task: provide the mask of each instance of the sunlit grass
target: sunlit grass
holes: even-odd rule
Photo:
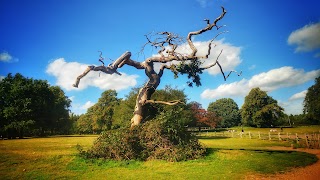
[[[272,146],[282,146],[287,145],[280,142],[254,139],[226,138],[216,138],[208,137],[200,140],[208,149],[208,155],[201,159],[182,162],[170,162],[155,160],[151,160],[146,162],[134,161],[120,161],[88,160],[78,157],[76,147],[78,143],[85,148],[89,148],[97,136],[54,136],[56,137],[15,140],[0,140],[0,179],[219,179],[223,178],[234,179],[243,179],[247,174],[258,173],[272,173],[281,172],[293,167],[300,166],[305,166],[316,161],[316,156],[298,152],[270,151],[265,148]]]
[[[306,134],[316,133],[320,133],[320,127],[319,125],[316,125],[312,126],[302,126],[290,128],[282,128],[282,131],[280,127],[275,128],[257,128],[247,127],[243,127],[244,132],[248,133],[249,132],[256,133],[260,132],[261,133],[269,133],[270,131],[270,129],[274,129],[278,131],[277,132],[285,133],[289,133],[293,134],[297,133],[299,134],[303,134],[308,133]],[[229,129],[235,129],[237,132],[241,132],[242,128],[240,127],[234,127]]]

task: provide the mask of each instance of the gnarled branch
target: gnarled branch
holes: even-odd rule
[[[148,100],[144,103],[147,104],[147,103],[154,104],[163,104],[173,106],[171,105],[181,104],[185,104],[185,103],[179,100],[175,100],[167,102],[168,101],[160,101],[152,100]]]
[[[169,102],[163,101],[149,100],[159,85],[165,69],[170,69],[175,75],[177,78],[178,73],[183,74],[187,74],[189,79],[193,79],[189,84],[191,87],[194,82],[197,86],[201,86],[200,75],[203,70],[210,68],[216,65],[218,65],[225,79],[232,73],[230,72],[226,78],[218,60],[222,52],[222,50],[218,56],[215,62],[206,67],[200,67],[203,63],[198,60],[201,59],[207,59],[210,54],[213,41],[221,34],[226,32],[220,32],[209,42],[207,54],[204,56],[197,56],[197,49],[192,41],[192,37],[203,33],[209,31],[214,27],[218,29],[223,26],[217,26],[217,23],[223,18],[226,13],[225,9],[222,6],[222,13],[211,24],[209,19],[205,19],[206,27],[203,28],[197,31],[189,32],[186,40],[192,52],[188,54],[182,54],[176,51],[179,45],[183,43],[181,37],[175,34],[166,31],[154,34],[145,35],[147,39],[147,42],[142,49],[149,44],[155,48],[159,48],[158,52],[159,56],[149,57],[142,62],[138,62],[130,59],[132,53],[126,52],[123,54],[109,66],[89,66],[82,74],[78,76],[74,86],[77,88],[81,78],[87,75],[91,70],[96,71],[100,71],[109,74],[115,74],[122,75],[116,70],[124,65],[128,65],[137,69],[144,69],[145,73],[148,78],[147,82],[139,91],[137,96],[134,114],[131,120],[131,126],[139,125],[142,120],[146,117],[148,112],[146,104],[158,104],[175,105],[182,102],[178,100],[170,101]],[[154,69],[154,63],[163,63],[158,74]],[[181,63],[175,65],[175,64],[168,65],[167,62],[178,61]],[[158,36],[153,41],[152,36]],[[101,53],[99,61],[102,57]]]

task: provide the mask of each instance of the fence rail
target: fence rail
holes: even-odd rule
[[[207,136],[216,137],[220,137],[239,138],[256,139],[274,141],[286,141],[291,143],[291,146],[298,147],[308,148],[313,149],[320,149],[320,129],[319,132],[309,133],[296,133],[280,132],[269,130],[271,131],[267,133],[265,132],[243,132],[239,132],[232,130],[228,130],[230,131],[215,131],[211,132],[207,131],[203,131],[193,132],[198,136],[203,137],[209,137]]]

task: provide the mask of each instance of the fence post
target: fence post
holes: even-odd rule
[[[271,140],[271,133],[269,131],[269,140]]]
[[[296,135],[296,143],[299,144],[299,138],[297,132]]]
[[[240,132],[240,138],[244,138],[242,136],[243,132]]]
[[[280,131],[278,134],[279,141],[283,140],[281,138]]]
[[[260,131],[259,130],[258,135],[259,139],[261,139]]]
[[[251,140],[251,132],[249,132],[249,137]]]
[[[305,134],[306,140],[306,145],[308,149],[309,147],[309,141],[308,143],[309,140],[307,134]]]
[[[320,148],[320,134],[318,134],[318,148]]]

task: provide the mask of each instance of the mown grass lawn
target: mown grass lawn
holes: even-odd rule
[[[226,138],[206,137],[200,140],[208,149],[208,155],[201,159],[182,162],[170,162],[155,160],[151,160],[146,162],[134,161],[123,161],[85,160],[77,155],[76,145],[78,144],[86,148],[90,147],[94,140],[98,136],[57,136],[46,138],[36,138],[16,140],[0,140],[0,179],[215,179],[219,178],[238,179],[243,179],[246,175],[254,173],[273,173],[282,172],[294,167],[307,165],[316,162],[317,158],[313,155],[300,152],[274,151],[266,150],[271,146],[289,146],[281,142],[252,139]]]
[[[320,126],[318,125],[315,125],[311,126],[302,126],[291,128],[283,128],[281,132],[281,128],[277,127],[277,128],[259,128],[247,127],[243,127],[244,132],[259,133],[257,132],[264,133],[269,133],[271,129],[277,130],[277,132],[280,132],[284,134],[287,133],[295,134],[296,133],[301,134],[305,134],[320,133]],[[242,128],[240,127],[233,127],[235,128],[230,128],[236,130],[237,132],[241,132]]]

